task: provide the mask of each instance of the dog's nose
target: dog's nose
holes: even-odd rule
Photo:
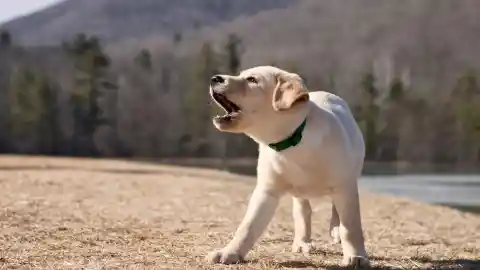
[[[213,75],[215,76],[212,76],[210,80],[210,84],[213,86],[214,85],[221,84],[225,82],[225,80],[222,76],[218,75]]]

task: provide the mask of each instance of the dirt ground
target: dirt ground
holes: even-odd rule
[[[290,198],[284,199],[268,229],[247,257],[248,263],[231,266],[212,266],[204,263],[204,256],[211,250],[222,247],[231,237],[242,217],[254,182],[252,178],[204,169],[186,168],[120,161],[0,156],[0,269],[264,269],[336,269],[341,257],[341,247],[331,243],[327,233],[330,210],[329,199],[314,200],[313,235],[318,251],[308,257],[290,252],[293,227]],[[480,269],[480,216],[464,213],[447,208],[434,206],[361,192],[362,215],[367,246],[374,268],[381,269]]]

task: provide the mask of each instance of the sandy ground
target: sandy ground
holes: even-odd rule
[[[247,257],[249,263],[232,266],[212,266],[204,263],[204,257],[208,252],[227,243],[243,215],[254,183],[252,178],[209,170],[166,166],[120,161],[45,158],[2,156],[0,162],[0,269],[208,269],[336,269],[341,257],[341,247],[331,243],[327,233],[331,203],[325,198],[313,202],[314,214],[313,219],[314,237],[318,250],[308,257],[290,252],[293,228],[290,198],[284,199],[268,229]],[[367,248],[376,269],[480,269],[480,216],[464,213],[444,207],[430,206],[406,200],[361,193],[361,203]]]

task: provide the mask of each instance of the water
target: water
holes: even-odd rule
[[[470,170],[463,168],[459,170],[453,166],[428,166],[424,168],[420,166],[413,166],[410,168],[400,168],[394,164],[384,163],[369,163],[367,162],[364,167],[364,174],[359,181],[360,189],[376,193],[408,198],[419,201],[431,204],[438,204],[453,207],[461,210],[480,214],[480,168],[470,168]],[[232,172],[247,175],[254,176],[256,172],[256,160],[250,160],[248,163],[233,162],[228,166],[228,170]],[[200,165],[198,161],[187,163],[183,160],[180,162],[171,162],[171,164],[176,165],[196,166],[220,169],[219,162],[205,162]],[[463,174],[458,172],[463,170]]]
[[[410,198],[416,200],[432,204],[439,204],[453,207],[472,212],[480,213],[480,175],[444,175],[430,174],[428,175],[407,175],[385,176],[363,176],[359,181],[360,188],[369,191],[377,193]]]
[[[426,203],[443,205],[474,213],[480,214],[480,173],[462,174],[450,174],[437,169],[437,173],[404,173],[400,172],[395,168],[382,165],[379,170],[379,166],[367,166],[364,171],[364,175],[359,180],[359,187],[364,190],[376,193],[408,198]],[[233,172],[255,176],[255,167],[250,165],[244,166],[233,166],[228,169]]]

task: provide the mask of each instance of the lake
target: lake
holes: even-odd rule
[[[376,193],[408,198],[419,201],[431,204],[439,204],[455,208],[464,211],[480,214],[480,174],[477,168],[462,169],[450,168],[447,166],[420,166],[403,168],[390,164],[366,163],[364,169],[364,174],[359,180],[359,187],[364,190]],[[235,166],[229,166],[229,171],[255,176],[255,166],[251,164],[238,165]]]
[[[460,167],[453,165],[424,164],[414,163],[410,164],[406,163],[366,162],[364,168],[363,175],[359,181],[360,189],[376,193],[408,198],[431,204],[440,204],[456,208],[461,210],[480,214],[480,169],[478,166]],[[194,158],[190,159],[184,159],[162,160],[162,163],[177,165],[203,167],[217,169],[222,169],[222,160],[219,159]],[[230,172],[253,176],[256,174],[256,159],[248,158],[244,159],[230,160],[226,166]]]
[[[405,197],[431,204],[439,204],[454,207],[466,211],[480,213],[480,175],[454,175],[432,174],[408,175],[389,175],[363,176],[359,181],[360,188],[371,192],[396,196]]]

